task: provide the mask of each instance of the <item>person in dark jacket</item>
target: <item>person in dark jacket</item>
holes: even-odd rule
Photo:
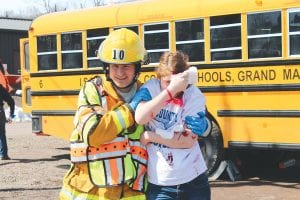
[[[14,116],[15,104],[14,100],[5,88],[1,85],[0,86],[0,160],[10,160],[9,156],[8,155],[8,150],[6,136],[6,130],[5,126],[6,122],[11,123]],[[10,108],[10,115],[8,119],[6,119],[6,116],[4,110],[4,102],[6,102]]]

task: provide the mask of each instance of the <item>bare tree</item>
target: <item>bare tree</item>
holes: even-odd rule
[[[10,11],[6,11],[5,14],[6,19],[7,18],[11,16],[12,14],[13,16],[13,11],[11,9]]]
[[[94,6],[101,6],[105,5],[104,2],[104,0],[93,0],[94,4]]]
[[[55,4],[53,0],[42,0],[44,1],[39,1],[39,3],[34,4],[22,9],[23,10],[0,10],[0,16],[2,17],[15,18],[22,18],[33,19],[43,14],[48,13],[67,10],[71,9],[84,8],[91,7],[102,6],[106,4],[110,4],[107,2],[114,3],[119,3],[123,2],[134,1],[135,0],[108,0],[110,1],[104,0],[90,0],[68,1],[54,1],[56,2]]]
[[[44,7],[46,11],[46,13],[50,13],[51,11],[50,0],[43,0]]]
[[[46,11],[46,13],[49,13],[54,12],[67,10],[67,7],[61,6],[60,8],[55,2],[53,6],[53,4],[51,4],[51,0],[43,0],[44,7]]]
[[[86,7],[85,3],[80,3],[80,8],[85,8]]]

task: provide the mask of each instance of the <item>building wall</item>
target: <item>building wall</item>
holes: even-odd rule
[[[28,37],[28,35],[27,31],[15,30],[6,30],[0,29],[0,58],[2,59],[3,63],[7,64],[7,69],[10,74],[20,74],[20,54],[19,39]]]

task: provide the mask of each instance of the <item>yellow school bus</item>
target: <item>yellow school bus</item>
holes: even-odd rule
[[[21,40],[22,103],[24,111],[32,114],[32,131],[38,133],[44,133],[67,139],[72,131],[73,121],[77,103],[77,96],[81,87],[85,81],[96,75],[103,75],[102,65],[95,53],[101,43],[112,30],[125,27],[137,32],[143,41],[151,59],[150,64],[142,67],[140,80],[145,81],[155,76],[154,69],[161,54],[166,51],[181,50],[189,55],[190,64],[198,68],[198,80],[197,85],[207,98],[208,117],[213,123],[213,131],[209,138],[199,141],[206,158],[209,175],[216,171],[224,157],[224,152],[231,149],[255,149],[300,150],[300,0],[189,0],[145,0],[78,10],[53,13],[41,16],[35,19],[29,29],[29,37]]]

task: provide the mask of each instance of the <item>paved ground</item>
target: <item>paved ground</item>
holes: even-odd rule
[[[0,199],[15,199],[26,200],[37,199],[35,200],[57,199],[57,195],[62,183],[62,178],[66,171],[69,165],[68,154],[68,142],[52,137],[44,136],[37,136],[31,133],[31,125],[30,121],[25,123],[17,123],[7,124],[7,132],[9,151],[9,156],[13,159],[9,161],[0,161]]]
[[[62,179],[67,170],[69,165],[68,146],[68,142],[53,137],[41,136],[36,136],[31,133],[31,124],[28,122],[7,124],[7,133],[9,149],[9,154],[13,160],[7,161],[0,161],[0,200],[49,200],[56,199],[59,191],[62,185]],[[256,161],[247,164],[248,168],[243,169],[243,177],[241,181],[231,182],[225,174],[222,176],[222,180],[211,182],[213,200],[295,200],[300,199],[300,166],[292,167],[287,170],[281,171],[275,168],[268,166],[261,167]]]

